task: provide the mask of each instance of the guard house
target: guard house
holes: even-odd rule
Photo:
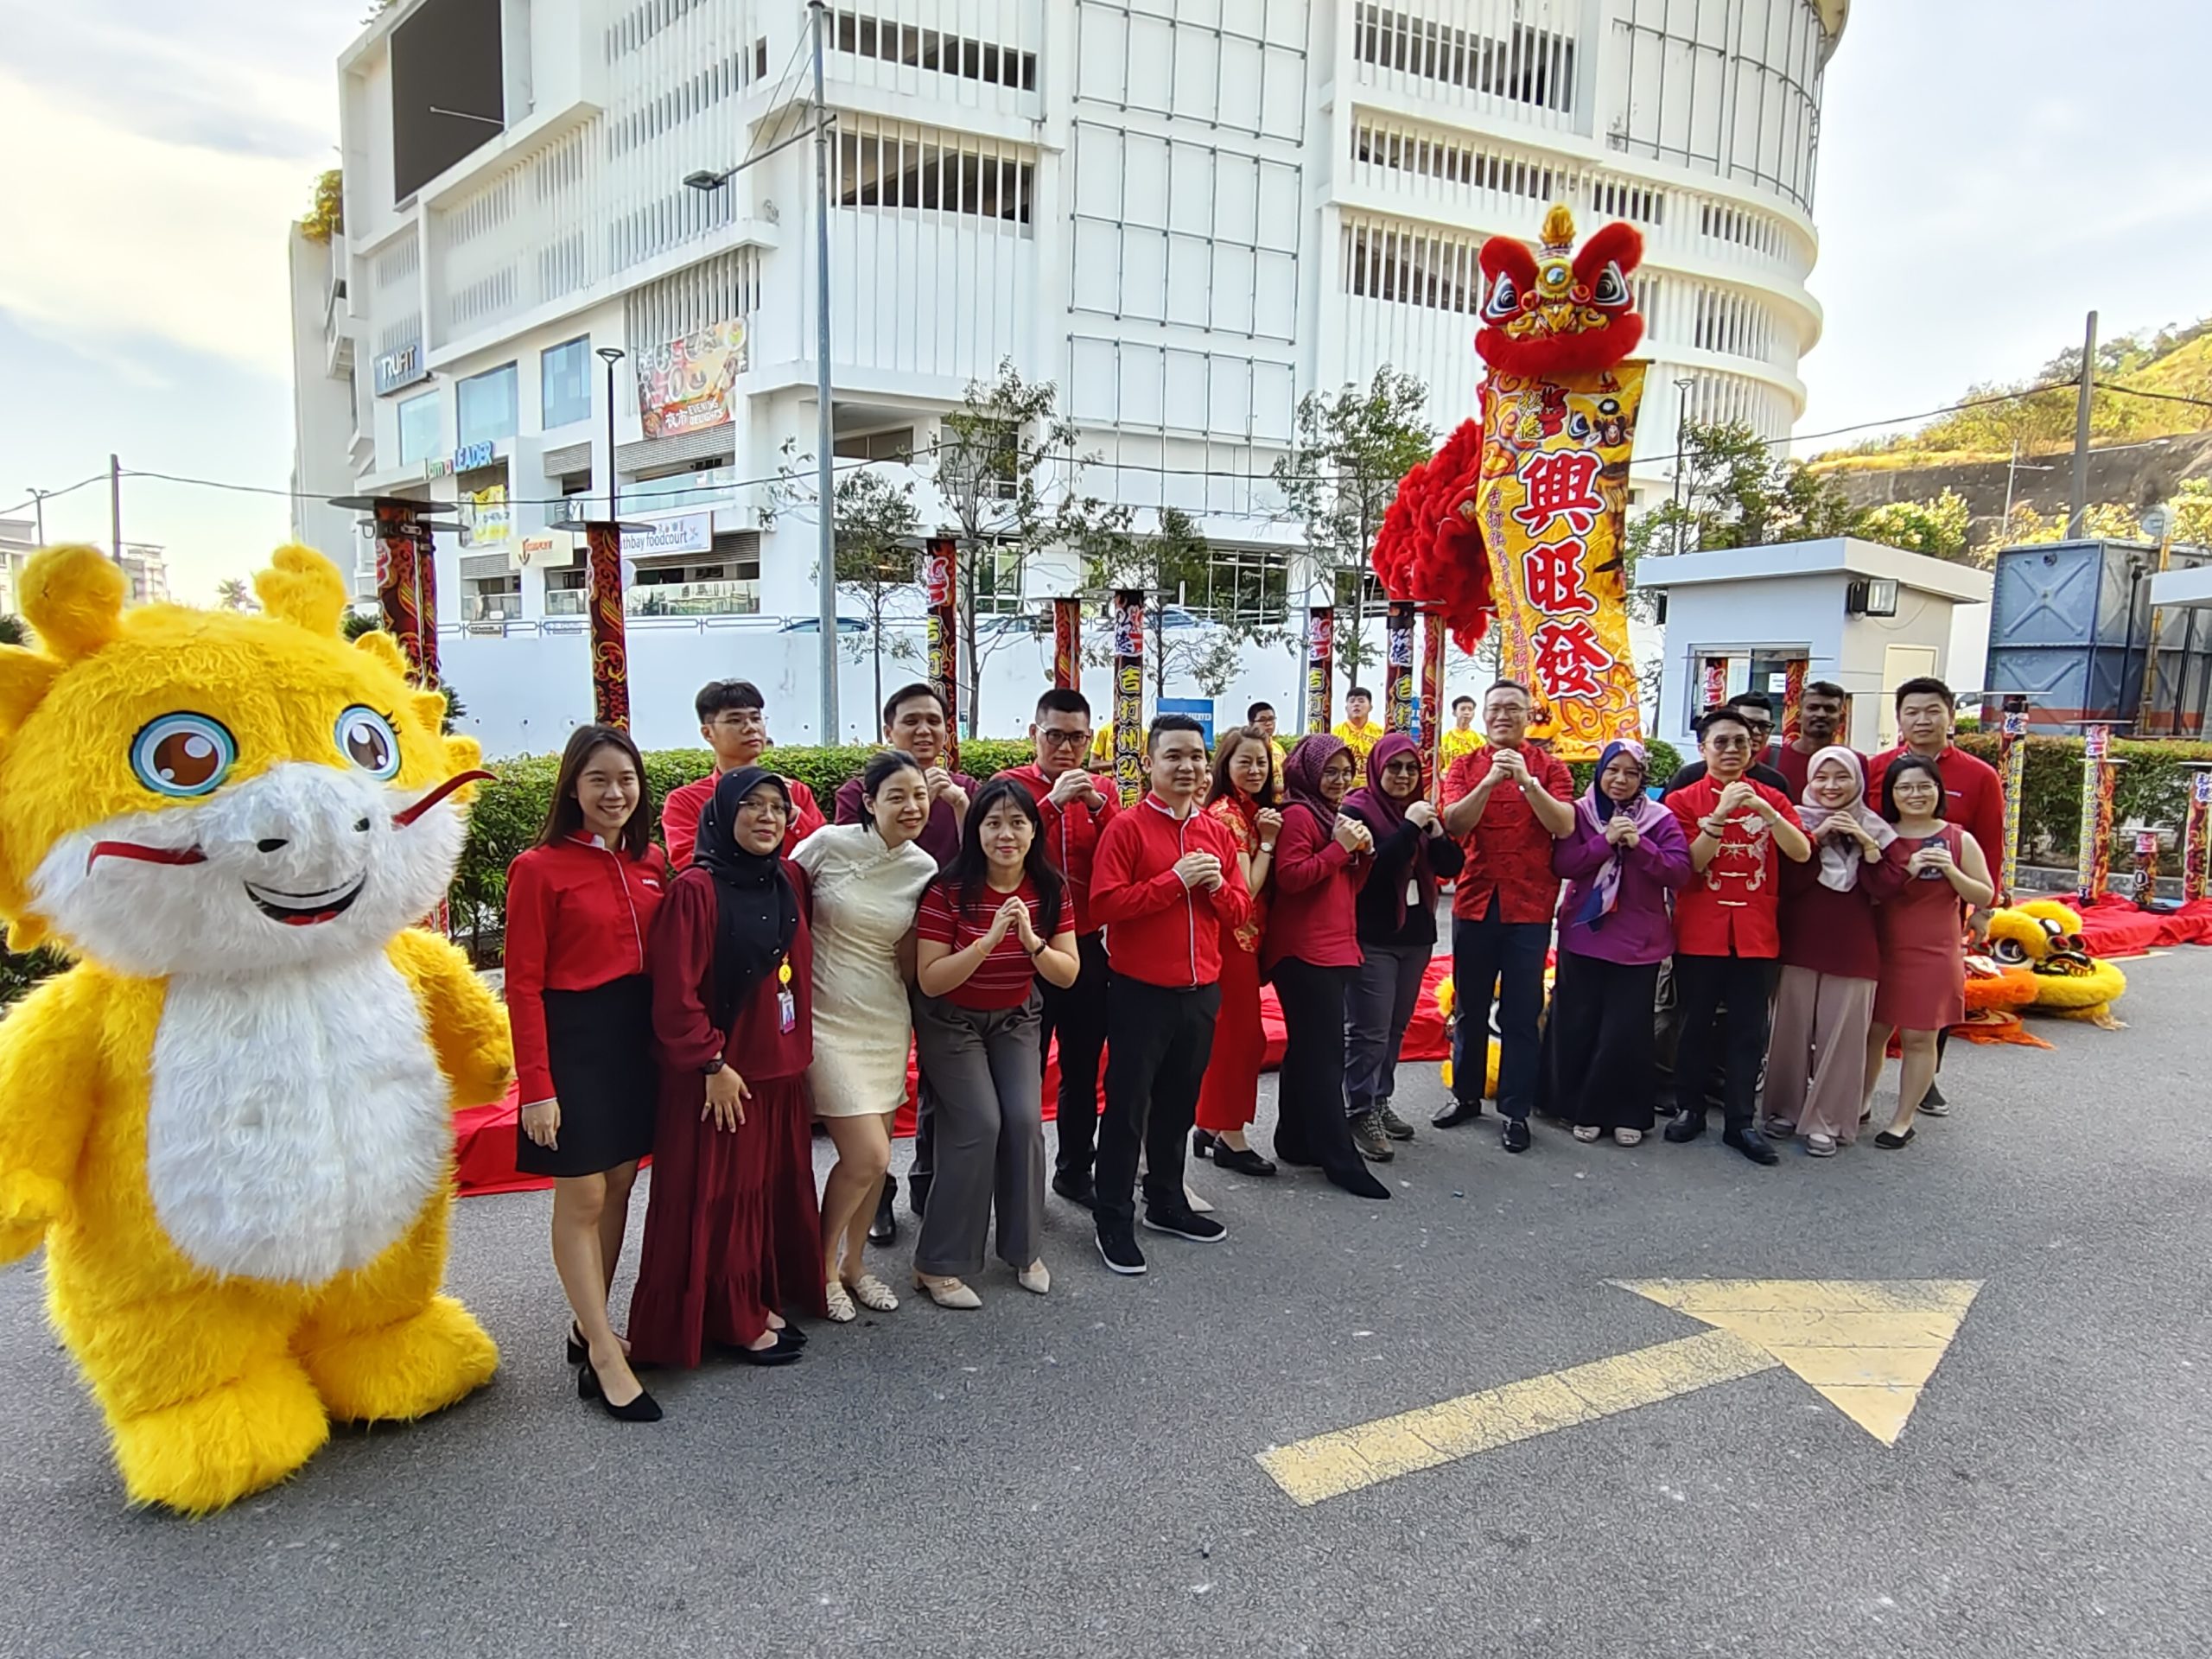
[[[1640,560],[1634,576],[1637,590],[1659,594],[1664,626],[1663,671],[1653,734],[1681,746],[1692,741],[1692,724],[1700,711],[1745,690],[1766,692],[1787,728],[1797,694],[1807,680],[1832,680],[1849,694],[1845,741],[1866,753],[1894,741],[1894,709],[1886,692],[1906,679],[1928,674],[1950,679],[1954,614],[1961,606],[1986,605],[1993,591],[1989,572],[1854,538],[1836,538],[1651,557]]]

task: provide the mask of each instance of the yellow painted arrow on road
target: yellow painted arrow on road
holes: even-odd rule
[[[1707,1332],[1515,1382],[1268,1450],[1257,1461],[1294,1500],[1304,1506],[1484,1452],[1779,1367],[1789,1368],[1885,1445],[1893,1445],[1979,1291],[1980,1281],[1834,1281],[1662,1280],[1614,1283],[1713,1327]]]

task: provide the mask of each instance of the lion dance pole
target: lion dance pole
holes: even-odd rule
[[[1308,616],[1306,728],[1307,734],[1325,734],[1331,729],[1332,709],[1332,668],[1335,617],[1333,608],[1324,606],[1311,607]]]
[[[1629,465],[1647,364],[1627,360],[1643,338],[1628,276],[1641,263],[1642,236],[1627,223],[1607,224],[1576,250],[1573,215],[1560,203],[1546,214],[1539,247],[1495,236],[1480,251],[1483,290],[1476,349],[1486,365],[1478,417],[1464,422],[1432,458],[1406,474],[1377,538],[1371,561],[1387,594],[1435,608],[1463,649],[1471,651],[1494,622],[1499,627],[1502,676],[1529,685],[1535,708],[1530,731],[1565,760],[1594,760],[1610,741],[1640,735],[1639,696],[1629,643],[1623,543]]]
[[[2110,851],[2117,762],[2111,758],[2112,724],[2097,721],[2086,727],[2082,815],[2080,819],[2076,899],[2082,905],[2094,904],[2107,894],[2110,874]]]
[[[1142,795],[1144,594],[1138,588],[1116,589],[1113,602],[1113,694],[1112,722],[1115,778],[1123,806],[1134,804]]]
[[[1997,898],[2001,902],[2008,899],[2016,888],[2024,775],[2027,698],[2023,694],[2008,694],[2005,699],[1999,732],[1998,770],[2003,791],[2003,850]]]
[[[1393,600],[1388,605],[1385,625],[1386,643],[1385,730],[1408,734],[1419,742],[1419,722],[1415,715],[1414,626],[1416,608],[1411,601]]]
[[[2191,784],[2183,835],[2183,896],[2185,903],[2202,900],[2208,894],[2208,868],[2212,863],[2212,766],[2200,764],[2192,770]]]
[[[1056,690],[1081,690],[1080,621],[1080,599],[1064,595],[1052,600],[1054,639],[1053,683]]]
[[[957,596],[953,573],[956,544],[952,537],[940,537],[929,540],[922,564],[926,608],[925,675],[944,705],[947,730],[948,768],[958,768],[958,657]]]
[[[613,520],[588,522],[585,526],[594,716],[598,723],[627,729],[630,715],[627,671],[626,633],[621,564],[621,524]]]
[[[1430,609],[1423,614],[1421,670],[1421,702],[1422,712],[1419,738],[1426,791],[1433,798],[1441,782],[1440,741],[1443,730],[1446,626],[1441,614]]]

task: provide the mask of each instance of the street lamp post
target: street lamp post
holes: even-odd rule
[[[615,365],[626,357],[624,349],[606,346],[597,348],[596,354],[606,365],[606,410],[607,444],[607,472],[608,500],[606,518],[611,522],[619,519],[619,486],[616,460],[616,427]]]
[[[1678,556],[1682,551],[1682,537],[1684,524],[1682,491],[1686,477],[1688,410],[1690,393],[1695,385],[1694,378],[1685,378],[1674,382],[1679,394],[1675,474],[1674,503],[1678,512],[1675,523],[1674,553]]]
[[[45,544],[45,534],[43,520],[43,500],[53,492],[31,486],[29,492],[35,504],[36,544],[42,548]]]

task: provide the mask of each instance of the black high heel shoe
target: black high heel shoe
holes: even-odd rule
[[[578,1393],[581,1400],[597,1402],[607,1415],[619,1421],[632,1423],[655,1422],[663,1420],[664,1413],[650,1394],[642,1389],[636,1397],[626,1404],[616,1405],[606,1398],[599,1376],[587,1358],[578,1375]]]
[[[588,1347],[582,1335],[579,1325],[573,1322],[566,1341],[566,1362],[571,1368],[585,1364],[588,1357]]]
[[[1210,1132],[1203,1129],[1193,1128],[1192,1141],[1192,1154],[1193,1157],[1205,1158],[1216,1149],[1217,1143],[1215,1136]]]

